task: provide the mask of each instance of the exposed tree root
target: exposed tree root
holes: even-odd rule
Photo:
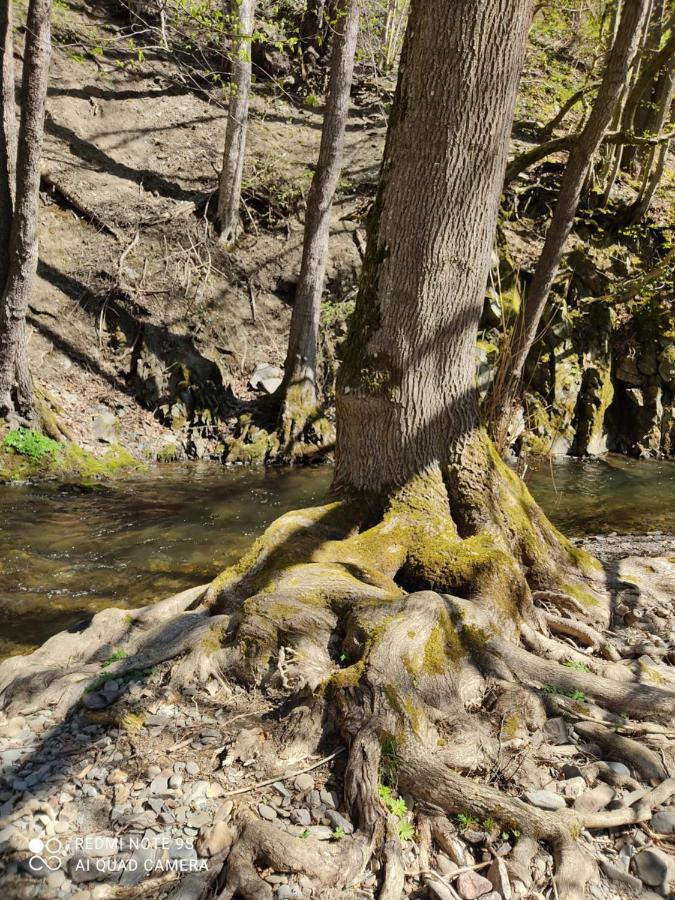
[[[340,501],[287,514],[275,522],[240,561],[211,583],[132,614],[117,609],[98,614],[83,633],[59,635],[30,657],[10,660],[0,666],[0,687],[4,708],[56,706],[64,712],[75,705],[113,648],[124,648],[128,655],[105,670],[116,678],[172,658],[171,687],[213,677],[225,686],[232,678],[285,698],[262,761],[272,772],[316,750],[322,739],[347,745],[344,795],[356,832],[332,844],[297,838],[272,824],[244,815],[222,876],[222,898],[271,900],[272,888],[259,874],[262,868],[308,875],[320,887],[346,887],[359,881],[374,854],[379,860],[379,896],[391,900],[400,897],[404,880],[401,841],[378,789],[383,782],[406,792],[428,808],[489,818],[526,836],[513,864],[515,878],[527,879],[517,862],[532,849],[526,838],[548,842],[555,854],[557,896],[570,900],[580,899],[596,864],[576,843],[581,831],[648,821],[652,808],[674,794],[675,784],[653,752],[596,724],[577,721],[578,733],[610,748],[658,786],[632,807],[592,814],[541,810],[512,795],[521,791],[517,772],[518,737],[525,746],[546,720],[547,690],[593,716],[605,710],[662,721],[673,720],[675,691],[615,675],[622,666],[590,656],[599,644],[597,628],[609,622],[607,594],[593,562],[558,536],[522,485],[501,470],[502,463],[481,451],[463,472],[430,473],[394,492],[386,503]],[[530,587],[572,600],[580,638],[596,671],[580,671],[561,664],[574,651],[547,635],[547,627],[562,617],[544,616],[534,605]],[[442,846],[442,826],[432,817],[427,831]],[[578,693],[597,702],[597,708],[573,699]],[[477,773],[497,783],[473,780]]]
[[[305,874],[312,877],[319,886],[331,885],[342,886],[354,879],[365,866],[369,858],[361,838],[357,837],[348,841],[342,841],[336,844],[300,839],[283,832],[275,825],[247,816],[242,820],[240,835],[229,856],[220,900],[231,900],[234,896],[247,900],[272,900],[274,895],[272,887],[259,876],[257,868],[269,867],[276,871]]]
[[[654,752],[637,741],[619,735],[600,724],[588,722],[580,722],[575,726],[578,733],[611,752],[612,758],[624,761],[641,773],[651,784],[659,784],[668,778],[668,772],[661,758]]]
[[[606,662],[585,652],[580,652],[568,644],[564,644],[557,640],[552,639],[526,623],[524,623],[521,630],[521,637],[526,647],[541,657],[562,663],[566,662],[573,662],[582,664],[596,674],[622,681],[635,681],[636,677],[632,671],[623,665],[617,665],[612,662]]]

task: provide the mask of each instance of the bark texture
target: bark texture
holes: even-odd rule
[[[342,169],[345,132],[348,118],[350,97],[359,24],[359,0],[343,0],[338,8],[336,29],[333,41],[329,82],[318,161],[308,196],[301,270],[291,320],[284,380],[280,388],[281,406],[279,427],[283,452],[291,452],[290,445],[296,442],[317,417],[317,359],[321,301],[328,253],[332,205]]]
[[[223,162],[219,183],[217,221],[221,241],[227,245],[236,240],[240,225],[241,190],[244,166],[252,69],[251,54],[251,39],[254,27],[256,0],[238,0],[235,4],[237,19],[232,50],[232,91],[228,111]]]
[[[32,283],[36,272],[38,255],[38,216],[41,155],[50,58],[50,0],[31,0],[28,10],[21,97],[21,118],[18,137],[16,177],[16,199],[10,234],[8,274],[0,304],[0,415],[17,414],[26,418],[33,414],[34,400],[27,360],[25,319]]]
[[[655,146],[647,149],[643,165],[641,189],[637,200],[631,212],[631,223],[637,223],[646,215],[664,172],[667,155],[669,151],[670,142],[666,140],[659,147]],[[660,134],[664,128],[668,126],[675,88],[675,56],[673,56],[657,83],[653,104],[654,108],[647,124],[647,131]]]
[[[514,103],[531,13],[530,2],[462,2],[453,4],[432,0],[412,4],[376,203],[370,224],[362,278],[337,387],[338,443],[335,484],[341,492],[385,493],[414,475],[450,461],[477,426],[474,354],[503,178]]]
[[[11,224],[13,215],[13,203],[16,173],[16,129],[14,92],[15,88],[15,79],[13,53],[12,5],[11,0],[3,0],[0,4],[0,292],[4,289],[7,277],[9,262],[9,245]]]
[[[667,23],[658,22],[658,33],[667,32],[669,36],[661,48],[642,60],[629,87],[621,112],[621,130],[627,133],[641,132],[640,120],[645,112],[645,99],[649,98],[664,68],[668,66],[675,52],[675,16],[671,15]],[[632,147],[619,146],[615,152],[604,195],[605,202],[609,197],[621,167],[628,167],[633,159]],[[660,3],[656,3],[657,12],[660,17],[663,11]],[[648,31],[645,35],[645,43],[650,36]]]
[[[536,338],[541,318],[559,267],[565,243],[571,230],[592,159],[600,144],[611,119],[639,45],[640,36],[648,10],[648,0],[635,0],[624,5],[616,37],[592,111],[582,132],[571,152],[562,178],[559,196],[532,281],[517,317],[508,343],[501,355],[497,371],[485,401],[485,413],[492,435],[500,446],[505,446],[512,409],[520,383],[526,358]]]

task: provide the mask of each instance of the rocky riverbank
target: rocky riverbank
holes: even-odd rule
[[[99,660],[75,704],[32,708],[28,699],[12,703],[12,692],[26,675],[40,670],[48,681],[63,663],[50,658],[49,643],[32,656],[6,661],[0,668],[6,713],[0,723],[0,880],[12,897],[59,898],[170,897],[174,900],[195,900],[219,872],[234,841],[252,817],[267,824],[271,836],[285,834],[331,843],[345,839],[354,829],[341,792],[345,750],[337,737],[318,757],[269,759],[264,746],[280,697],[272,688],[262,694],[214,677],[179,689],[167,688],[169,662],[123,672],[124,656],[111,645],[107,659]],[[502,760],[490,778],[508,778],[525,802],[550,810],[567,807],[588,812],[635,807],[655,785],[665,783],[674,766],[672,731],[655,723],[637,723],[602,710],[582,696],[569,696],[544,686],[534,690],[540,710],[536,729],[502,727]],[[510,824],[478,820],[460,810],[450,818],[397,794],[395,770],[381,774],[380,797],[395,818],[404,848],[406,896],[451,900],[541,898],[550,895],[552,862],[549,852]],[[604,652],[626,680],[672,683],[675,580],[672,534],[587,537],[583,543],[602,558],[614,599],[612,625]],[[669,897],[675,872],[675,803],[662,787],[664,802],[642,824],[582,833],[583,847],[598,863],[598,878],[589,888],[594,900]],[[274,898],[337,897],[334,891],[313,892],[310,880],[265,867],[261,859],[262,874]],[[345,898],[376,897],[379,872],[371,866],[358,884],[339,894]],[[584,670],[583,655],[593,652],[570,638],[570,667]],[[639,545],[642,556],[620,558]],[[87,644],[87,629],[75,642]]]

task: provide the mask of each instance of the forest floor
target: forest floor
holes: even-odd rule
[[[257,86],[252,99],[245,185],[245,234],[232,254],[220,249],[204,213],[214,199],[227,115],[222,89],[199,90],[177,65],[152,55],[120,69],[111,60],[56,47],[52,61],[43,170],[43,203],[40,214],[40,261],[38,282],[30,305],[30,354],[34,375],[78,443],[93,451],[109,433],[134,453],[154,457],[161,448],[176,441],[176,434],[152,413],[175,394],[176,379],[187,376],[188,383],[213,384],[215,390],[245,399],[253,396],[247,382],[257,363],[282,364],[302,246],[302,209],[320,139],[321,107],[295,103],[271,82]],[[341,300],[353,290],[361,260],[354,235],[361,226],[364,198],[375,186],[385,131],[385,112],[375,104],[353,107],[348,128],[345,168],[334,212],[327,286]],[[72,3],[55,9],[54,35],[92,42],[111,38],[112,5]]]
[[[348,813],[342,807],[345,750],[338,737],[327,741],[315,757],[266,753],[285,693],[269,689],[262,693],[216,679],[177,690],[169,682],[170,662],[119,678],[109,672],[121,655],[111,651],[110,658],[91,669],[92,687],[64,720],[62,709],[22,703],[0,722],[0,761],[5,785],[0,794],[0,845],[4,859],[0,875],[6,892],[17,899],[70,897],[85,900],[127,896],[184,900],[195,897],[220,870],[234,837],[234,823],[249,816],[284,833],[335,844],[354,830]],[[586,698],[542,691],[548,717],[525,738],[510,738],[503,724],[498,779],[509,778],[510,790],[535,807],[593,812],[636,805],[667,762],[669,732],[652,723],[642,727],[618,715],[599,724]],[[552,857],[547,850],[490,820],[480,821],[467,813],[446,818],[427,805],[416,806],[403,794],[395,808],[404,845],[405,896],[495,900],[551,897]],[[616,560],[636,549],[635,538],[600,538],[584,542],[615,575],[614,626],[605,634],[625,669],[663,684],[671,676],[672,652],[666,643],[675,625],[669,599],[675,591],[672,538],[641,546],[644,556]],[[597,900],[662,897],[666,878],[672,874],[675,839],[675,807],[666,805],[648,823],[582,833],[583,851],[599,863],[599,874],[586,895]],[[264,867],[261,875],[279,900],[306,897],[351,900],[376,896],[379,874],[371,863],[359,883],[344,890],[320,889],[307,879]],[[36,655],[36,665],[45,665],[64,640],[57,636]],[[379,789],[386,802],[397,795],[395,782]],[[37,837],[48,850],[28,844]],[[187,592],[193,599],[201,588]]]

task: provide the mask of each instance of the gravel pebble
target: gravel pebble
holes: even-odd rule
[[[564,808],[566,805],[564,798],[557,794],[547,790],[528,791],[524,795],[525,800],[532,805],[545,810],[556,810]]]

